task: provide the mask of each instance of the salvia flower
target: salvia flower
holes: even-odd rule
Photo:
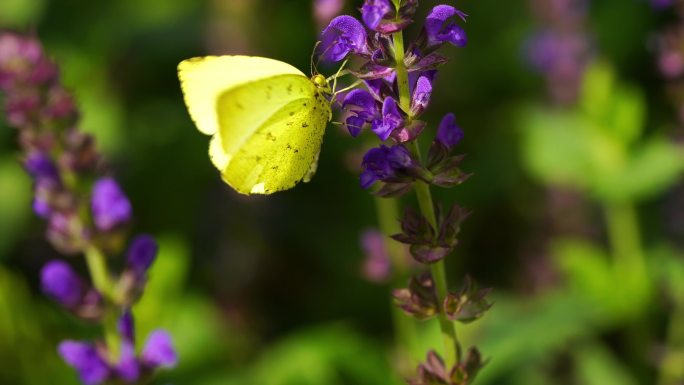
[[[49,261],[42,269],[41,274],[41,285],[44,292],[58,302],[68,307],[73,307],[79,304],[84,294],[85,290],[84,285],[81,279],[68,263],[58,260]]]
[[[109,231],[120,225],[124,224],[130,220],[132,213],[132,208],[128,199],[114,179],[109,177],[105,177],[97,181],[93,187],[91,202],[91,206],[94,222],[97,228],[102,231]]]
[[[363,273],[366,279],[372,282],[384,282],[390,277],[392,269],[391,260],[386,247],[386,237],[380,232],[376,230],[365,230],[361,236],[361,245],[366,257],[363,266]]]
[[[368,188],[375,182],[379,180],[386,181],[396,177],[399,171],[407,169],[413,162],[409,151],[403,145],[397,145],[390,147],[383,145],[379,147],[371,149],[365,154],[362,164],[364,171],[361,175],[361,187]]]
[[[456,17],[465,22],[467,15],[461,11],[452,6],[446,5],[438,5],[431,10],[426,19],[425,24],[425,32],[427,36],[427,43],[429,47],[438,46],[445,43],[449,43],[456,46],[462,47],[467,44],[467,37],[465,32],[457,23],[452,20]]]
[[[449,113],[443,117],[438,127],[437,135],[436,136],[436,140],[448,149],[450,149],[457,145],[463,138],[464,136],[463,130],[456,124],[456,119],[454,113]]]
[[[319,50],[321,58],[325,61],[332,62],[338,62],[346,58],[349,53],[364,54],[368,54],[368,50],[366,41],[367,37],[365,29],[361,23],[356,19],[350,16],[344,15],[334,18],[321,34]]]
[[[409,381],[409,385],[464,385],[471,384],[474,380],[476,376],[485,364],[482,360],[481,355],[476,348],[471,347],[468,352],[464,361],[456,364],[451,368],[447,368],[442,358],[436,352],[432,351],[428,352],[426,361],[418,366],[418,377],[414,378]]]
[[[64,360],[77,371],[82,382],[86,385],[97,385],[107,380],[111,376],[111,371],[109,366],[101,352],[95,345],[85,342],[67,340],[59,344],[58,351]]]
[[[65,361],[77,371],[82,381],[87,385],[97,385],[112,380],[121,380],[126,383],[135,383],[146,375],[158,368],[173,368],[177,362],[177,356],[169,334],[162,330],[153,331],[149,336],[140,355],[136,355],[134,341],[135,337],[133,317],[129,310],[125,310],[118,323],[118,329],[121,339],[120,351],[118,357],[113,357],[103,344],[90,342],[66,340],[59,345],[58,351]]]
[[[128,257],[128,265],[137,275],[141,276],[145,275],[147,271],[154,261],[157,255],[158,249],[157,243],[154,238],[148,235],[139,235],[132,241],[127,253]]]
[[[384,19],[391,16],[395,11],[394,6],[390,0],[366,0],[361,9],[362,19],[368,28],[381,32],[378,28],[383,20]]]

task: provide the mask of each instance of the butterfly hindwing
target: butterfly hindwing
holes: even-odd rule
[[[264,80],[227,92],[220,97],[218,103],[219,119],[221,128],[219,132],[224,150],[231,159],[222,173],[224,180],[239,192],[246,194],[260,193],[267,194],[288,189],[307,177],[309,170],[315,167],[324,131],[330,112],[329,102],[320,94],[313,83],[308,78],[287,75]],[[264,100],[257,107],[244,110],[236,102],[251,99]]]

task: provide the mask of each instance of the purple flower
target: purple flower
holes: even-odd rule
[[[426,109],[430,101],[431,96],[433,87],[432,86],[432,80],[430,76],[421,75],[417,80],[412,94],[411,111],[412,116],[418,116]]]
[[[457,46],[462,47],[467,44],[467,39],[465,31],[453,21],[449,21],[452,17],[457,16],[465,22],[467,15],[454,7],[447,5],[438,5],[432,9],[425,21],[425,30],[427,34],[428,42],[428,46],[436,46],[447,42]]]
[[[674,0],[651,0],[651,4],[653,8],[658,9],[664,9],[673,5],[674,4]]]
[[[350,16],[345,15],[334,18],[323,31],[320,38],[321,42],[319,49],[321,58],[325,61],[332,62],[337,62],[343,60],[349,53],[364,54],[368,54],[368,50],[366,40],[366,32],[362,24],[356,19]]]
[[[147,271],[155,259],[158,251],[158,246],[154,238],[148,235],[139,235],[132,241],[128,251],[128,266],[134,271],[137,276],[143,276]]]
[[[376,282],[384,282],[389,278],[391,270],[391,262],[386,247],[386,238],[383,234],[376,230],[367,230],[361,234],[361,245],[366,256],[363,268],[364,275],[369,281]]]
[[[79,277],[66,262],[58,260],[53,260],[44,265],[41,271],[41,285],[44,292],[58,302],[68,307],[72,308],[78,305],[83,297],[84,289],[82,281]]]
[[[177,355],[173,347],[170,335],[165,330],[156,330],[150,334],[143,349],[141,359],[144,364],[152,368],[159,367],[171,368],[175,366],[177,362]]]
[[[413,162],[409,151],[401,145],[396,145],[392,147],[382,146],[369,150],[364,156],[362,166],[364,170],[360,177],[361,181],[361,187],[365,189],[370,187],[375,181],[379,180],[383,181],[396,176],[396,171],[409,167]]]
[[[59,344],[58,351],[64,361],[77,370],[82,382],[86,385],[97,385],[107,380],[110,375],[110,369],[105,360],[100,355],[96,347],[88,343],[67,340]]]
[[[344,5],[344,0],[314,0],[314,15],[317,22],[321,28],[331,21],[331,19],[336,16],[340,13]]]
[[[439,124],[438,131],[436,136],[436,140],[447,148],[450,149],[460,142],[464,135],[463,131],[456,123],[455,115],[452,113],[448,113],[450,114],[445,115]]]
[[[131,218],[132,212],[131,204],[115,180],[109,177],[105,177],[97,181],[93,187],[93,191],[91,201],[91,207],[94,221],[97,228],[102,231],[109,231],[117,226],[125,223]]]
[[[128,382],[133,382],[138,379],[140,371],[140,366],[135,354],[135,348],[134,341],[135,337],[134,328],[134,320],[130,309],[126,309],[120,318],[118,324],[119,332],[122,338],[120,355],[116,370],[118,376]]]
[[[367,27],[377,31],[382,20],[387,16],[394,11],[394,8],[390,2],[390,0],[366,0],[361,8],[362,18]]]
[[[41,180],[50,181],[56,183],[59,181],[59,172],[49,156],[41,152],[33,152],[25,159],[24,165],[27,172],[30,173],[33,178],[37,180]]]
[[[377,110],[376,101],[370,93],[363,89],[355,89],[347,94],[343,102],[343,108],[348,109],[351,114],[346,120],[346,126],[352,136],[355,137],[359,135],[364,124],[373,120],[377,114]]]
[[[387,140],[394,130],[402,126],[404,122],[404,120],[399,110],[396,100],[391,97],[386,97],[383,103],[382,112],[382,116],[372,122],[372,131],[376,133],[380,139],[384,141]]]

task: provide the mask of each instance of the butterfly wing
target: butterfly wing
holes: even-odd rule
[[[267,194],[291,188],[301,180],[308,180],[315,169],[325,127],[330,115],[330,104],[308,78],[293,66],[271,59],[241,56],[220,56],[186,60],[179,65],[179,76],[189,112],[201,132],[214,135],[210,145],[210,156],[215,166],[221,171],[223,179],[237,191],[244,194]]]
[[[241,86],[225,92],[219,98],[217,106],[220,128],[217,136],[222,143],[223,154],[218,155],[214,152],[214,158],[227,157],[222,174],[224,180],[241,194],[268,194],[294,187],[299,181],[310,179],[310,172],[315,169],[326,125],[330,115],[330,105],[324,96],[319,93],[315,85],[307,77],[294,75],[280,75]],[[257,105],[246,104],[257,101]]]

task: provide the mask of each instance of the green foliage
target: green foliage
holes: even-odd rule
[[[29,179],[17,161],[15,157],[9,156],[0,158],[0,192],[0,260],[7,256],[7,252],[17,237],[24,232],[30,212],[31,196],[31,188]]]
[[[567,110],[555,110],[543,108],[530,108],[522,114],[524,162],[531,174],[544,183],[553,184],[584,190],[603,202],[620,202],[646,199],[660,194],[677,181],[684,170],[684,153],[681,147],[662,137],[657,136],[639,143],[644,130],[645,116],[645,106],[642,95],[634,88],[618,84],[610,68],[600,62],[589,69],[586,76],[579,108]]]

